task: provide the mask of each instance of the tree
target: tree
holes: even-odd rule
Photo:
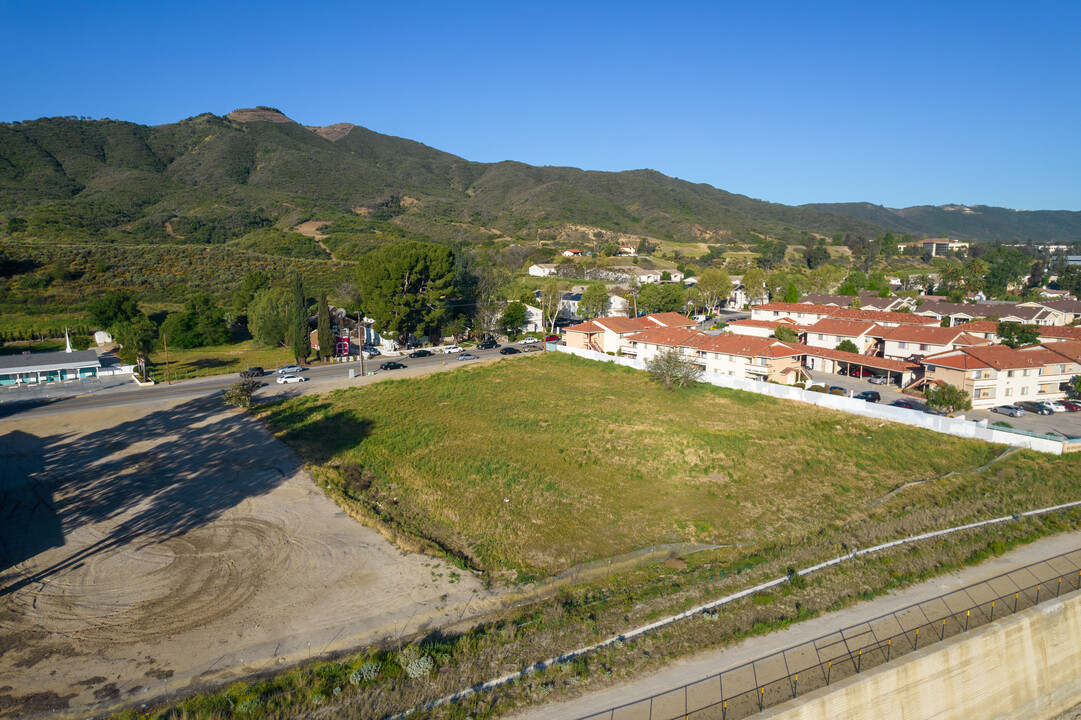
[[[925,399],[928,406],[941,410],[951,415],[959,410],[970,410],[972,406],[969,393],[952,385],[944,384],[933,387],[925,392]]]
[[[790,281],[785,292],[784,302],[789,303],[796,303],[799,301],[800,295],[794,284]]]
[[[511,302],[506,307],[499,321],[501,330],[509,336],[513,336],[517,334],[526,323],[528,318],[528,314],[526,306],[520,302]]]
[[[259,383],[254,380],[249,379],[245,379],[235,383],[228,389],[224,392],[224,401],[230,405],[242,407],[250,407],[252,403],[253,392],[258,387]]]
[[[1073,377],[1070,381],[1070,385],[1074,391],[1075,395],[1081,396],[1081,374]]]
[[[676,387],[683,387],[697,383],[703,372],[702,368],[684,356],[675,348],[669,348],[656,354],[645,363],[646,369],[654,380],[664,385],[666,389],[672,390]]]
[[[637,255],[649,255],[655,252],[658,246],[647,239],[644,238],[639,241],[636,251]]]
[[[607,314],[609,299],[607,291],[605,286],[601,284],[593,284],[588,286],[582,294],[578,304],[578,313],[581,317],[589,319],[603,316]]]
[[[456,272],[454,252],[446,246],[414,241],[383,246],[360,259],[358,276],[364,313],[375,321],[382,335],[395,336],[403,343],[415,333],[426,334],[440,327],[447,312],[447,301],[456,290],[454,283]]]
[[[764,271],[757,267],[751,267],[745,271],[742,278],[742,282],[750,304],[754,305],[762,301],[765,291],[766,275]]]
[[[796,343],[799,339],[798,333],[792,328],[785,325],[779,325],[774,332],[774,337],[783,342]]]
[[[248,328],[256,342],[266,346],[277,347],[286,345],[289,335],[289,323],[287,294],[284,290],[268,288],[257,292],[248,306]]]
[[[468,319],[464,314],[459,314],[446,324],[443,329],[443,334],[452,338],[456,345],[468,332]]]
[[[809,276],[810,291],[817,293],[828,293],[833,291],[845,278],[845,270],[837,265],[830,264],[826,264],[810,271]]]
[[[289,338],[292,351],[295,359],[298,364],[305,362],[310,351],[310,329],[308,319],[308,305],[304,294],[302,280],[297,273],[293,278],[290,302],[288,307],[290,330]]]
[[[701,273],[695,286],[699,293],[703,305],[711,314],[721,303],[726,302],[732,291],[732,285],[729,273],[723,270],[714,268],[708,268]]]
[[[660,284],[650,283],[642,287],[638,295],[637,304],[640,311],[647,313],[670,312],[681,312],[685,305],[685,290],[682,286],[673,284]]]
[[[183,311],[171,313],[162,324],[162,333],[166,336],[169,343],[181,348],[193,348],[227,343],[230,338],[230,334],[225,322],[224,312],[207,293],[197,293],[188,297]]]
[[[1031,325],[1025,325],[1014,322],[999,322],[995,333],[1000,337],[1003,344],[1011,348],[1016,348],[1040,343],[1039,326]]]
[[[318,349],[319,355],[324,362],[334,354],[334,336],[331,329],[330,314],[325,292],[320,297],[317,314],[317,333]]]
[[[117,355],[129,362],[135,362],[138,366],[142,375],[142,379],[146,381],[146,362],[158,333],[158,327],[143,314],[141,312],[134,318],[114,326],[114,335],[117,342],[122,348]]]
[[[554,278],[549,278],[543,284],[539,300],[540,307],[545,325],[550,327],[550,331],[554,333],[556,321],[560,315],[562,307],[562,297],[566,288],[566,283],[561,282]]]
[[[859,354],[859,349],[852,340],[845,339],[836,346],[836,350],[855,354]]]
[[[88,310],[92,322],[96,329],[110,330],[119,324],[131,321],[140,314],[137,298],[131,292],[124,290],[106,292],[104,296],[88,304]]]
[[[255,270],[248,273],[240,287],[233,295],[232,303],[234,308],[238,313],[242,313],[246,311],[250,303],[259,291],[269,287],[269,279],[266,274],[259,270]]]

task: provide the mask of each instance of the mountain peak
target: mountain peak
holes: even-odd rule
[[[229,113],[226,117],[232,121],[242,123],[262,121],[283,124],[295,124],[295,121],[289,118],[278,109],[264,106],[257,106],[256,108],[240,109],[235,110]]]

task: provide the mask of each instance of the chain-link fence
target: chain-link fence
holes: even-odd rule
[[[930,645],[1069,592],[1081,589],[1081,549],[1051,558],[843,629],[675,689],[591,715],[581,720],[738,720]]]

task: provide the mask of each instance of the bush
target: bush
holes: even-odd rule
[[[366,662],[356,669],[349,677],[349,682],[355,686],[363,682],[371,681],[378,677],[381,667],[380,663],[372,662]]]
[[[409,663],[405,668],[406,674],[411,678],[417,678],[429,675],[434,669],[434,661],[428,656],[424,655]]]
[[[250,407],[252,403],[252,397],[254,390],[260,385],[257,381],[246,379],[235,383],[224,393],[224,400],[227,404],[240,407]]]

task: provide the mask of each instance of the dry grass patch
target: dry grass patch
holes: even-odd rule
[[[383,520],[420,536],[457,537],[449,551],[474,558],[484,570],[516,569],[531,577],[551,574],[586,561],[669,542],[733,543],[778,542],[803,537],[832,522],[860,522],[869,502],[907,481],[979,467],[1003,448],[761,396],[705,386],[674,392],[660,390],[642,373],[561,355],[548,355],[283,401],[257,410],[281,438],[292,445],[350,500],[365,504]],[[341,468],[362,467],[372,480],[364,489],[346,487]]]

